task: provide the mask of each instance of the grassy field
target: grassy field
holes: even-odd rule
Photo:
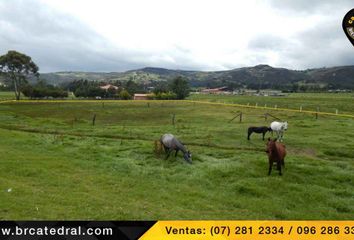
[[[338,113],[346,114],[354,112],[354,104],[350,104],[354,101],[354,93],[291,93],[284,97],[258,96],[232,95],[224,95],[202,94],[192,94],[189,98],[190,100],[205,101],[217,102],[234,103],[248,105],[253,106],[257,105],[260,107],[268,106],[267,107],[275,107],[281,108],[294,109],[299,110],[302,106],[302,110],[315,111],[325,112],[334,113],[338,110]]]
[[[0,104],[0,192],[0,219],[66,219],[75,220],[98,219],[102,220],[175,219],[353,219],[354,213],[354,132],[354,119],[325,116],[321,116],[316,120],[314,116],[302,113],[268,112],[289,122],[289,129],[285,134],[284,142],[287,147],[286,169],[280,178],[274,170],[271,176],[267,176],[268,162],[264,151],[265,144],[260,135],[252,135],[251,141],[247,141],[246,132],[249,125],[268,125],[273,119],[264,120],[263,110],[180,102],[176,101],[159,102],[153,101],[147,102],[125,101],[106,102],[100,101],[78,102],[6,102]],[[173,155],[167,160],[154,152],[154,141],[167,131],[181,138],[193,154],[193,164],[187,164],[180,155],[175,159]],[[331,106],[338,106],[341,110],[353,114],[354,104],[350,95],[330,99],[307,96],[292,96],[267,100],[280,106],[305,101],[311,106],[320,105],[321,109]],[[230,121],[239,111],[243,111],[243,122]],[[94,113],[96,117],[95,127],[91,124]],[[175,113],[175,125],[170,121]],[[218,99],[205,99],[213,101]]]
[[[8,92],[10,91],[3,92],[5,91],[0,91],[0,101],[9,100],[14,100],[15,98],[14,92]]]

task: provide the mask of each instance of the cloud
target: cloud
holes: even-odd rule
[[[309,21],[307,26],[302,30],[294,32],[291,37],[286,37],[278,35],[266,34],[260,34],[250,40],[248,46],[249,55],[255,54],[267,56],[271,53],[276,56],[273,60],[273,65],[295,69],[302,69],[320,67],[327,67],[343,65],[354,65],[354,60],[353,47],[347,39],[341,27],[342,19],[346,8],[339,4],[334,15],[330,9],[335,5],[325,1],[317,1],[311,2],[312,7],[310,9],[307,1],[282,1],[272,0],[271,3],[281,9],[285,9],[293,14],[299,14],[298,11],[312,16],[309,18],[315,20],[313,22]],[[311,14],[311,11],[319,12],[323,13],[320,18],[313,17],[317,14]],[[288,31],[291,31],[293,26],[288,26]],[[348,1],[339,1],[342,3],[348,3]]]
[[[351,1],[293,1],[270,0],[261,3],[250,1],[245,6],[233,1],[221,0],[219,5],[207,0],[199,3],[188,4],[188,1],[166,3],[154,0],[149,4],[143,1],[134,0],[134,4],[126,5],[124,1],[105,1],[101,4],[87,3],[88,9],[84,8],[86,1],[77,2],[69,1],[56,1],[58,5],[48,4],[54,1],[24,0],[0,1],[0,56],[10,50],[16,50],[31,56],[40,68],[40,72],[59,71],[121,71],[140,68],[147,66],[192,70],[221,70],[263,64],[296,69],[341,65],[354,65],[353,49],[340,27],[342,19],[351,6]],[[138,3],[143,4],[132,14],[129,10],[135,9]]]
[[[291,43],[291,40],[286,40],[286,39],[279,36],[277,36],[269,34],[263,34],[257,36],[249,41],[248,46],[248,48],[258,50],[281,50],[288,47]]]
[[[318,13],[319,14],[329,12],[334,12],[338,10],[345,9],[348,11],[353,8],[353,4],[352,0],[339,0],[335,1],[329,0],[310,0],[312,1],[304,0],[299,0],[295,1],[291,0],[268,0],[268,2],[272,8],[277,9],[283,11],[290,12],[295,15],[310,14]],[[323,14],[324,17],[327,17],[329,15]]]
[[[141,65],[130,62],[128,54],[122,50],[117,48],[107,40],[98,34],[87,25],[75,18],[57,11],[56,10],[32,0],[24,1],[15,0],[0,3],[0,38],[1,54],[4,54],[8,50],[14,49],[31,56],[38,66],[39,64],[41,72],[67,70],[102,71],[118,71],[133,67],[141,67]]]

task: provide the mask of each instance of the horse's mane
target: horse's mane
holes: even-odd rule
[[[177,139],[175,137],[174,140],[173,140],[176,145],[183,153],[187,152],[187,150],[185,146],[183,145],[184,144]]]

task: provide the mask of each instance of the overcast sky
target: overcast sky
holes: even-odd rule
[[[231,0],[76,0],[0,0],[0,56],[11,50],[16,50],[31,56],[42,72],[63,71],[122,71],[146,67],[161,67],[173,69],[198,70],[226,70],[241,67],[262,64],[293,69],[301,69],[347,65],[354,65],[354,48],[346,37],[341,26],[344,15],[354,7],[353,0],[328,1],[324,0],[269,0],[265,1],[255,0],[239,1]]]

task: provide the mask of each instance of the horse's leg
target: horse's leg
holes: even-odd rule
[[[168,148],[164,145],[162,145],[164,150],[167,155],[168,152]]]
[[[248,131],[248,135],[247,139],[250,140],[250,137],[252,133],[251,131]]]
[[[172,150],[168,149],[167,155],[165,159],[167,160],[169,157]]]
[[[262,138],[264,142],[265,133],[267,133],[263,131],[262,133],[263,137]]]
[[[272,160],[269,160],[269,166],[268,177],[271,173],[273,162]]]
[[[282,175],[281,168],[281,161],[280,158],[277,162],[277,169],[279,172],[280,177]]]
[[[175,155],[176,158],[177,156],[177,154],[179,150],[177,148]]]

